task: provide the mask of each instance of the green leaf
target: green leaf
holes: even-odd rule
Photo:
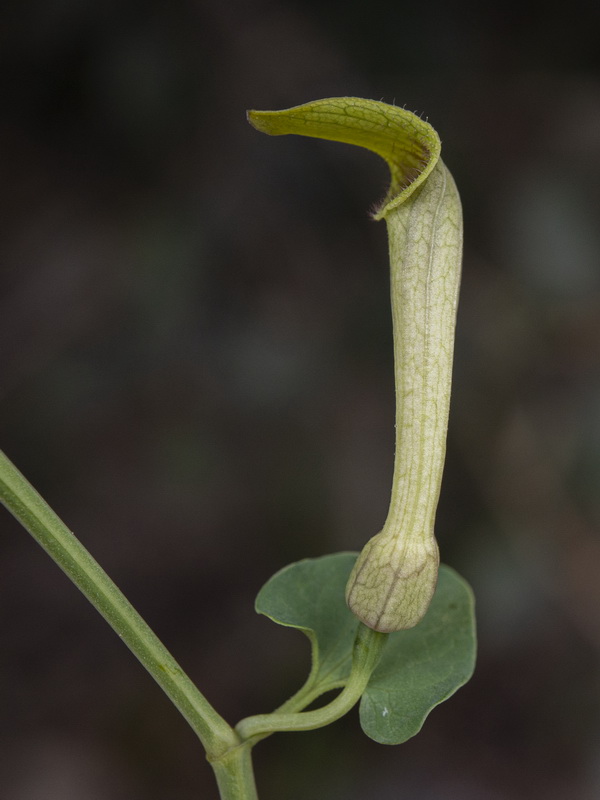
[[[350,672],[352,647],[359,621],[347,608],[344,598],[345,584],[357,557],[356,553],[342,552],[314,559],[308,559],[289,565],[272,576],[259,592],[255,604],[256,611],[268,617],[278,624],[298,629],[305,633],[311,642],[312,654],[312,669],[307,683],[312,687],[320,685],[321,693],[343,684]]]
[[[435,594],[427,613],[421,622],[412,629],[391,634],[380,663],[374,672],[360,703],[360,719],[363,730],[371,739],[386,744],[400,744],[418,733],[430,711],[468,681],[474,670],[476,651],[476,638],[473,595],[469,586],[454,570],[442,564]]]
[[[476,644],[473,595],[468,585],[452,568],[442,565],[435,595],[423,620],[415,628],[390,634],[380,663],[374,672],[360,703],[360,719],[363,730],[371,739],[386,744],[400,744],[418,733],[431,710],[450,696],[468,680],[474,669]],[[274,575],[258,593],[255,609],[279,624],[301,630],[311,641],[313,665],[309,679],[298,695],[298,709],[327,690],[344,685],[350,672],[351,655],[358,622],[344,602],[345,585],[357,557],[357,553],[339,553],[315,559],[306,559],[286,567]]]

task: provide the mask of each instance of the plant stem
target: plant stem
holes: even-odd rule
[[[204,697],[158,638],[96,561],[6,456],[0,450],[0,500],[54,560],[107,621],[157,682],[198,735],[210,759],[217,759],[240,744],[240,738]],[[245,755],[243,771],[237,761],[240,755],[233,759],[235,774],[249,774]],[[228,800],[236,798],[254,798],[254,793],[224,795]]]
[[[258,800],[252,764],[251,752],[254,742],[247,742],[229,750],[217,759],[209,759],[214,771],[222,800]]]
[[[277,712],[249,717],[241,721],[236,727],[237,732],[243,740],[249,740],[255,737],[261,737],[277,731],[298,731],[315,729],[330,724],[345,715],[360,699],[379,660],[388,635],[373,630],[360,623],[354,644],[352,667],[347,683],[342,691],[333,701],[321,708],[311,711],[295,713]]]

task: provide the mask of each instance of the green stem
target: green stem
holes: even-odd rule
[[[209,759],[214,771],[222,800],[258,800],[252,764],[251,751],[254,742],[247,742],[229,750],[217,759]]]
[[[95,560],[6,456],[0,450],[0,500],[54,560],[112,627],[157,682],[188,722],[200,739],[210,758],[216,759],[240,744],[240,739],[229,725],[208,702],[142,618]],[[223,795],[229,800],[240,797],[253,798],[253,794]]]
[[[346,714],[360,699],[379,660],[387,635],[373,630],[361,623],[358,628],[353,650],[353,657],[351,673],[343,690],[333,701],[321,708],[311,711],[295,713],[278,712],[249,717],[241,721],[236,727],[237,732],[244,741],[256,737],[261,737],[277,731],[300,731],[316,729],[332,723]]]
[[[288,717],[293,714],[300,716],[297,712],[300,712],[323,695],[338,689],[344,689],[346,683],[345,679],[329,684],[318,683],[316,686],[307,684],[278,707],[272,713],[265,715],[257,715],[263,720],[267,718],[271,719],[275,716],[278,721],[284,719],[284,715]],[[254,734],[248,740],[252,746],[261,741],[281,729],[277,728],[262,731],[260,734]],[[246,719],[256,719],[254,717]],[[247,720],[244,720],[244,726]]]

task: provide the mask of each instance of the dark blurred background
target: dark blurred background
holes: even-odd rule
[[[355,713],[326,730],[273,737],[255,749],[260,800],[358,800],[363,798],[433,800],[591,800],[600,796],[600,108],[600,11],[578,1],[556,11],[530,3],[380,3],[247,0],[33,0],[3,7],[1,146],[0,445],[96,556],[228,721],[271,709],[298,687],[309,666],[304,638],[253,614],[253,596],[272,572],[297,559],[361,547],[385,520],[392,471],[394,410],[386,231],[367,214],[386,189],[386,167],[376,157],[355,148],[296,138],[269,139],[246,125],[245,108],[282,108],[331,95],[357,95],[393,102],[425,114],[438,130],[464,202],[466,244],[447,463],[437,527],[443,558],[472,581],[478,601],[480,656],[474,680],[432,714],[420,735],[397,749],[376,745],[361,734]],[[193,734],[127,649],[28,535],[4,512],[0,520],[0,797],[10,800],[146,800],[216,798],[216,787]]]

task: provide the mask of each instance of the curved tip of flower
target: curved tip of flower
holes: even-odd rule
[[[382,219],[393,209],[404,202],[428,176],[439,159],[441,150],[441,143],[438,135],[431,125],[417,115],[402,108],[376,101],[352,97],[340,97],[320,100],[280,111],[247,111],[247,119],[256,129],[271,135],[297,134],[362,146],[378,154],[387,162],[391,175],[391,184],[385,199],[373,215],[375,219]]]
[[[260,112],[253,110],[246,110],[246,118],[249,123],[258,130],[262,130],[260,124]]]

